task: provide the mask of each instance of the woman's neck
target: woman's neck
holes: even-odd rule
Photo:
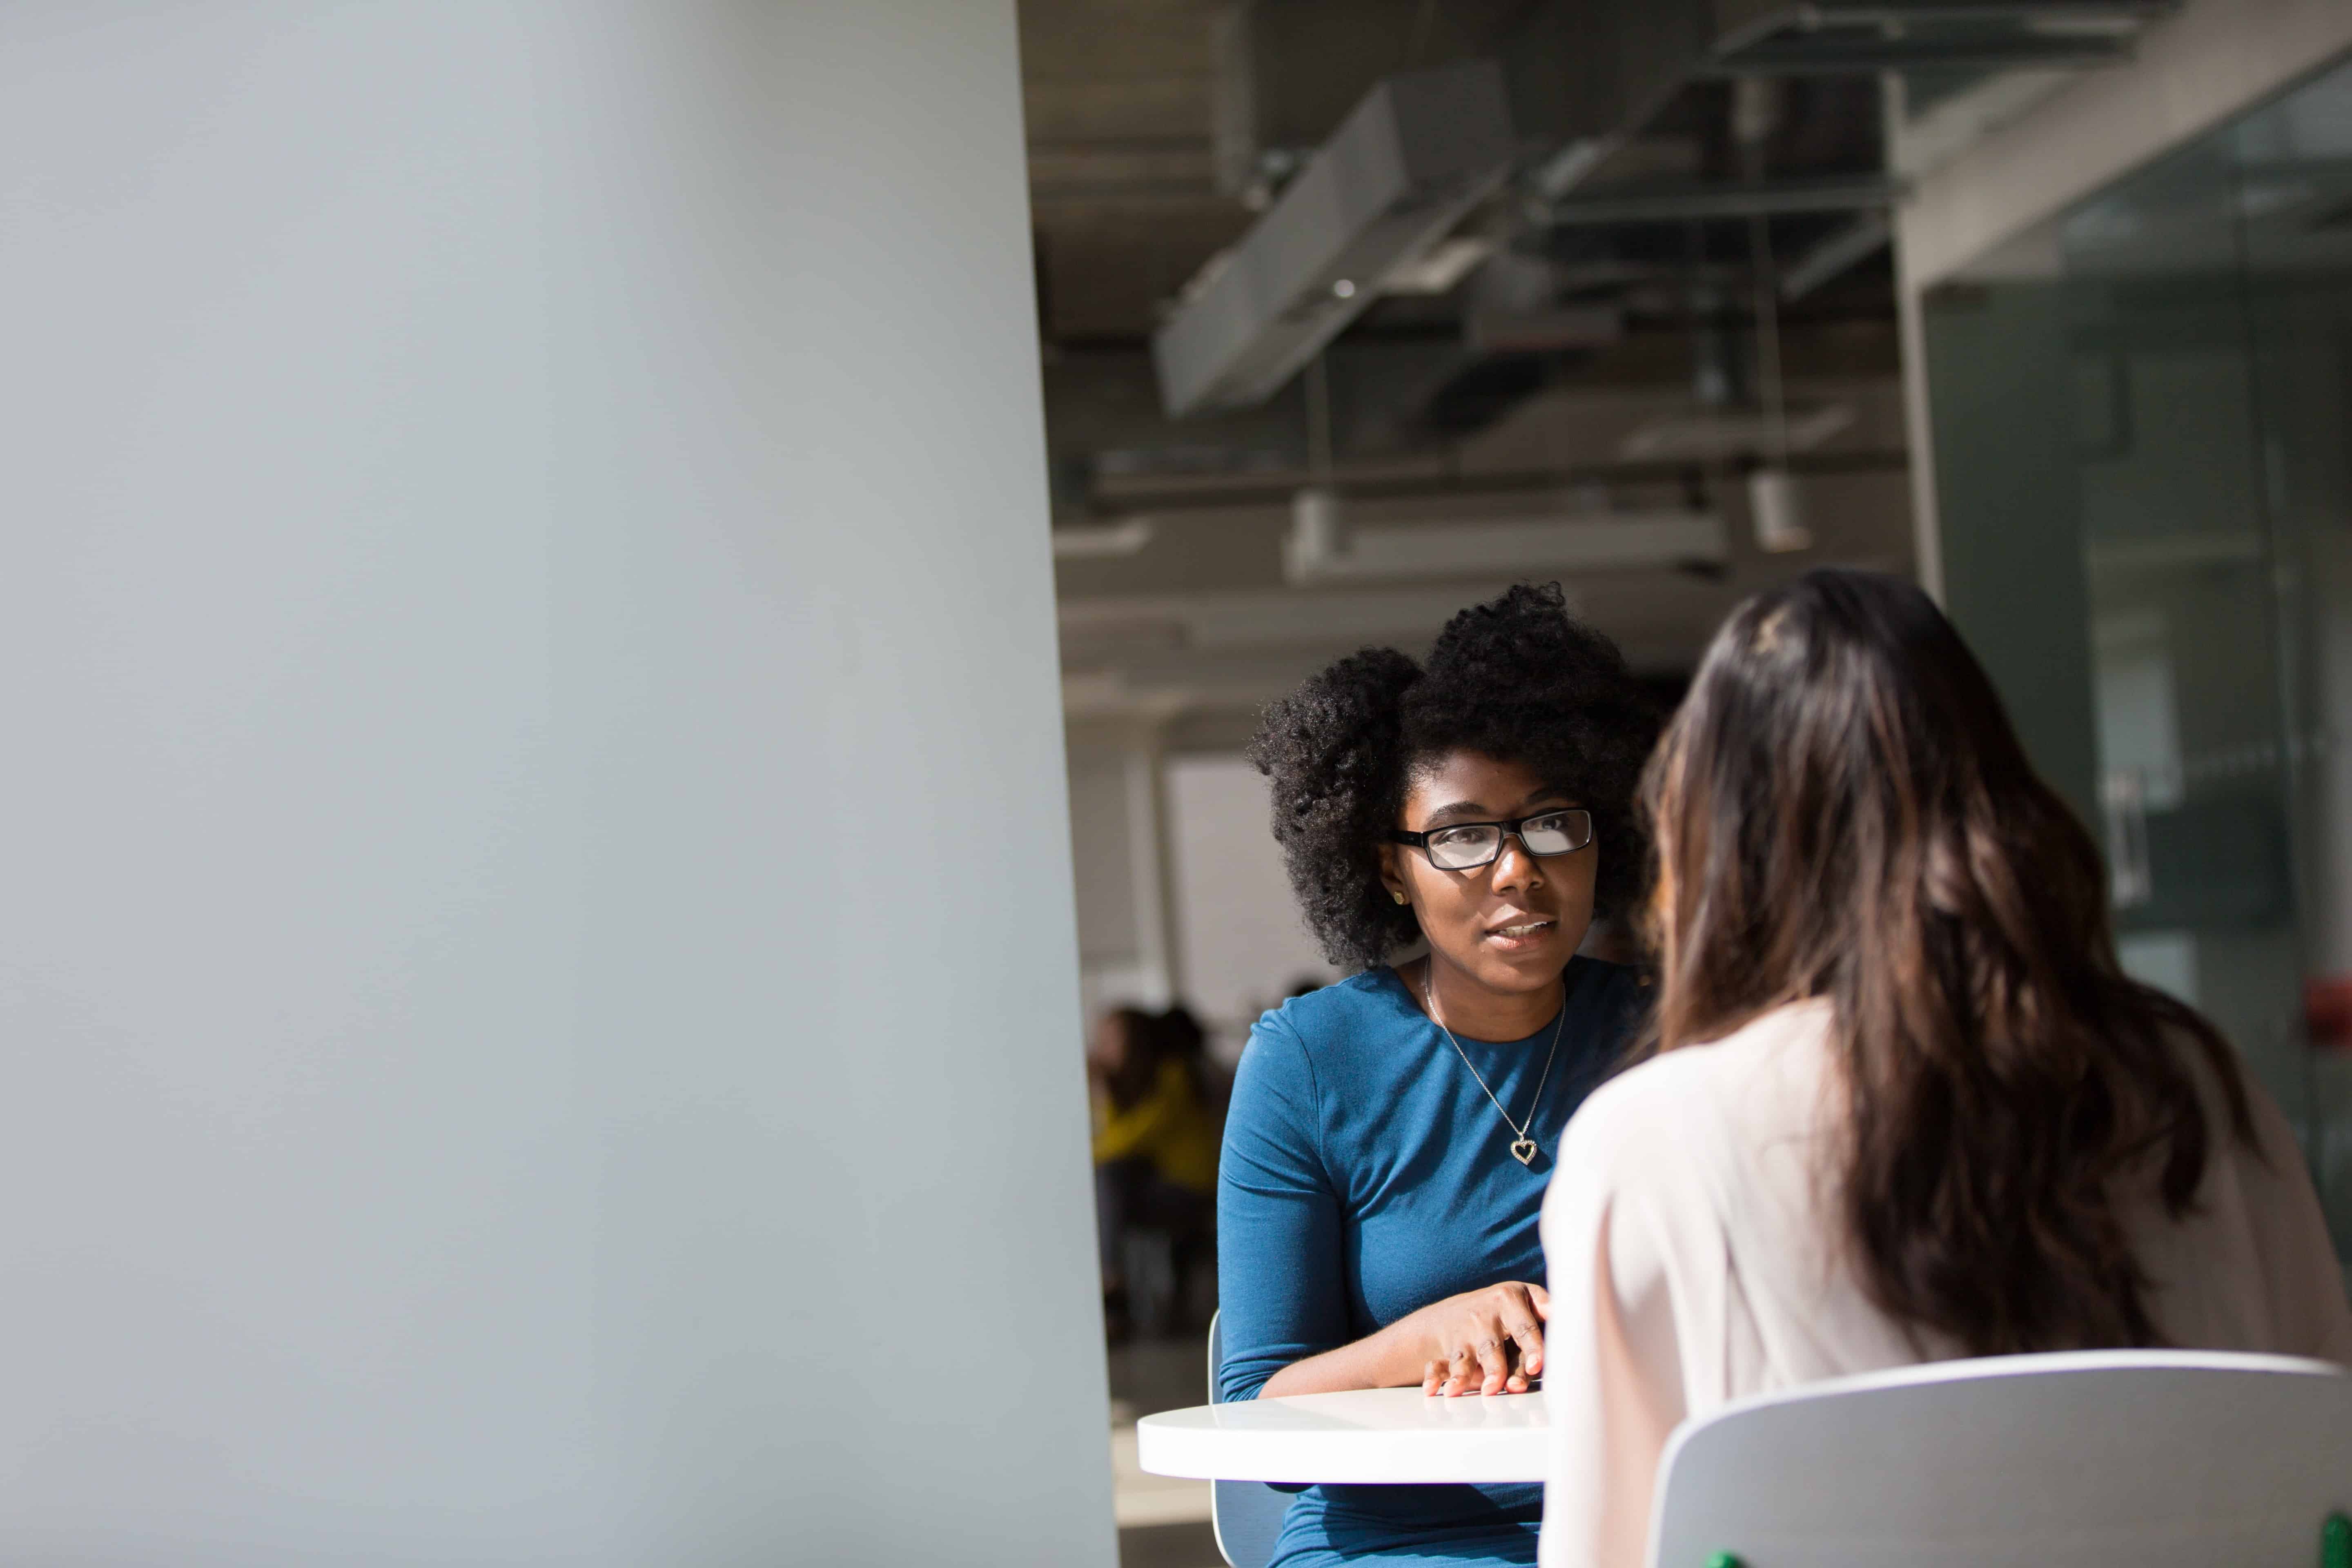
[[[1406,974],[1407,989],[1428,1015],[1454,1034],[1490,1041],[1519,1040],[1533,1035],[1552,1019],[1564,1003],[1564,982],[1559,980],[1532,992],[1502,992],[1484,985],[1433,953],[1419,963],[1417,974]]]

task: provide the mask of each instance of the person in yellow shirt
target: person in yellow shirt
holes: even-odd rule
[[[1177,1274],[1176,1300],[1181,1310],[1187,1267],[1212,1246],[1220,1136],[1213,1081],[1199,1024],[1181,1005],[1158,1016],[1132,1007],[1116,1008],[1100,1017],[1088,1042],[1087,1061],[1095,1119],[1093,1143],[1100,1256],[1107,1324],[1115,1341],[1127,1332],[1129,1303],[1123,1266],[1126,1237],[1130,1229],[1160,1229],[1170,1236]]]

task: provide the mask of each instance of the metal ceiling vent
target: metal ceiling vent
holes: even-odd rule
[[[1192,282],[1176,310],[1155,335],[1153,348],[1163,405],[1172,417],[1265,401],[1380,295],[1384,280],[1419,258],[1500,184],[1515,153],[1501,69],[1490,59],[1390,76],[1375,86],[1241,241]]]

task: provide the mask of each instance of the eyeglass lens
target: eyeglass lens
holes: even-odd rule
[[[1503,829],[1492,824],[1473,824],[1432,831],[1426,837],[1426,849],[1433,864],[1444,869],[1468,869],[1489,863],[1499,856]],[[1530,855],[1547,857],[1573,852],[1591,841],[1590,815],[1582,810],[1570,810],[1529,819],[1522,825],[1519,836]]]

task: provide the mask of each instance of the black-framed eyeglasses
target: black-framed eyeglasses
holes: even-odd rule
[[[1423,832],[1393,829],[1389,836],[1393,842],[1420,848],[1434,867],[1449,870],[1467,870],[1486,866],[1498,858],[1505,835],[1516,836],[1529,855],[1546,858],[1572,853],[1591,845],[1593,832],[1591,813],[1583,808],[1566,808],[1507,821],[1459,823]]]

